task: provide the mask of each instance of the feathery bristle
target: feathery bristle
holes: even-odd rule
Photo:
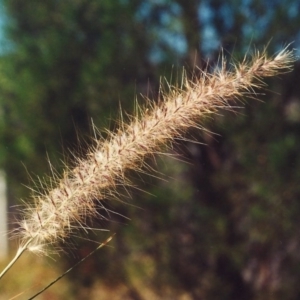
[[[206,115],[211,114],[220,108],[231,109],[229,103],[245,95],[256,96],[252,88],[262,87],[262,82],[257,79],[282,73],[290,69],[294,59],[292,52],[285,49],[272,58],[267,58],[266,54],[257,52],[249,62],[246,58],[242,63],[234,66],[233,71],[227,71],[224,62],[220,69],[211,74],[203,72],[196,82],[192,82],[184,78],[184,86],[180,88],[170,87],[170,91],[162,96],[163,100],[158,104],[153,104],[142,110],[139,116],[133,116],[129,124],[121,124],[119,132],[110,133],[107,140],[97,142],[84,159],[78,159],[75,169],[66,171],[60,180],[56,180],[50,185],[55,187],[41,194],[34,196],[34,205],[28,205],[21,221],[19,234],[23,244],[29,249],[41,251],[42,246],[65,238],[78,228],[84,227],[88,217],[97,215],[97,208],[106,196],[113,197],[117,194],[116,187],[121,184],[126,184],[125,171],[130,169],[138,171],[142,169],[145,156],[153,154],[161,147],[174,139],[182,136],[186,130],[192,127],[199,127],[199,123]]]

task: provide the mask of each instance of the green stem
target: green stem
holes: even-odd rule
[[[20,257],[25,251],[30,243],[32,242],[33,238],[32,238],[28,240],[23,246],[19,248],[15,256],[9,263],[1,273],[0,276],[0,280],[6,273],[14,264]]]

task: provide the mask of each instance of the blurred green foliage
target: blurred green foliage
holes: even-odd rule
[[[167,181],[144,175],[133,177],[135,184],[148,193],[132,191],[133,199],[123,198],[129,205],[122,203],[106,203],[107,207],[131,219],[110,215],[110,222],[98,221],[99,225],[118,233],[112,242],[113,248],[105,249],[90,263],[71,275],[74,295],[82,288],[90,290],[89,300],[99,279],[108,286],[126,285],[128,299],[150,299],[145,290],[152,290],[159,299],[179,299],[183,295],[188,299],[298,299],[300,292],[298,281],[300,277],[299,237],[300,187],[300,141],[300,67],[297,63],[293,72],[279,79],[269,80],[267,93],[257,95],[264,103],[251,101],[235,115],[225,112],[205,124],[214,134],[190,132],[204,145],[178,141],[172,154],[180,153],[183,161],[163,157],[155,159],[156,167]],[[20,183],[30,184],[30,176],[42,176],[49,171],[47,156],[59,173],[63,168],[62,160],[69,162],[73,154],[82,156],[93,136],[92,121],[100,128],[107,127],[114,129],[120,106],[129,113],[134,106],[134,98],[143,94],[156,101],[160,76],[179,78],[182,65],[192,74],[196,63],[201,69],[206,67],[205,59],[209,58],[212,65],[217,62],[220,49],[224,47],[226,56],[240,58],[254,46],[261,49],[270,42],[268,50],[271,54],[293,40],[295,47],[299,47],[300,21],[295,11],[299,11],[299,0],[261,1],[167,0],[155,1],[133,0],[129,1],[91,0],[42,1],[2,0],[8,18],[5,27],[6,38],[11,47],[0,56],[0,162],[8,176],[10,204],[18,203],[19,197],[28,197],[28,192]],[[77,257],[94,248],[93,243],[73,241]]]

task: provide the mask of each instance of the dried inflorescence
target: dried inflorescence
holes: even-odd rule
[[[268,58],[265,53],[256,53],[249,62],[245,58],[243,62],[233,67],[233,71],[227,71],[224,60],[221,67],[213,74],[202,73],[195,83],[184,79],[183,88],[170,87],[170,91],[162,95],[162,101],[146,108],[141,111],[139,116],[132,117],[129,124],[121,124],[119,131],[115,133],[110,133],[108,139],[98,141],[87,155],[86,159],[78,159],[75,168],[66,172],[61,179],[51,184],[56,187],[34,197],[34,206],[28,205],[20,224],[20,232],[23,248],[35,250],[41,250],[43,245],[55,242],[59,239],[63,239],[75,229],[85,226],[87,217],[95,215],[102,200],[108,196],[113,197],[116,193],[116,186],[120,184],[126,185],[126,170],[141,170],[145,156],[155,153],[159,148],[175,138],[180,137],[188,129],[192,127],[200,128],[199,123],[203,117],[214,112],[220,108],[230,109],[229,101],[235,100],[245,95],[255,96],[254,87],[261,87],[260,77],[273,76],[289,69],[294,59],[291,52],[284,50],[274,57]]]

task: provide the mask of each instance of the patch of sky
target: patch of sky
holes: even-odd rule
[[[256,39],[260,39],[264,37],[271,23],[274,12],[273,10],[266,10],[264,14],[260,16],[255,15],[255,13],[252,14],[252,18],[249,19],[252,21],[245,25],[247,26],[248,24],[248,30],[247,30],[251,35],[255,42]]]
[[[203,1],[199,6],[198,12],[198,16],[201,24],[202,24],[201,30],[202,38],[202,42],[200,46],[202,51],[205,56],[209,56],[209,54],[216,50],[219,47],[220,43],[216,30],[212,23],[213,16],[213,12],[209,5],[208,1]]]
[[[210,7],[208,1],[203,1],[199,6],[198,10],[198,14],[200,22],[203,24],[210,22],[211,22],[213,16],[213,12]]]
[[[220,12],[223,19],[226,30],[230,30],[232,27],[234,23],[234,19],[233,10],[228,3],[224,3],[221,8]]]
[[[13,47],[12,44],[7,38],[5,34],[5,28],[7,25],[9,21],[4,5],[1,0],[0,3],[0,55],[11,51]]]
[[[163,58],[165,53],[165,49],[167,48],[171,49],[179,56],[181,56],[185,54],[187,50],[187,44],[185,38],[182,33],[171,30],[165,28],[161,28],[155,33],[156,37],[156,41],[153,45],[150,51],[150,59],[153,63],[157,63],[161,61]]]
[[[150,60],[154,63],[159,63],[164,57],[166,48],[171,49],[176,52],[179,57],[185,54],[187,50],[187,46],[185,38],[183,33],[183,29],[181,21],[181,9],[179,5],[175,3],[171,3],[168,6],[168,1],[158,0],[148,2],[143,2],[138,11],[136,15],[137,20],[144,23],[145,25],[149,25],[147,29],[152,37],[153,44],[150,50],[149,54]],[[154,10],[159,10],[159,18],[154,21],[150,19]]]
[[[260,7],[253,6],[253,8],[248,7],[247,12],[247,20],[243,26],[243,29],[242,29],[245,40],[250,40],[254,43],[265,43],[265,38],[268,34],[268,30],[273,30],[269,27],[274,23],[274,20],[280,16],[276,15],[280,12],[287,12],[287,18],[286,23],[288,20],[290,15],[288,6],[286,1],[268,0],[261,3]],[[279,32],[273,37],[269,37],[272,39],[272,43],[275,47],[276,42],[280,43],[281,37],[281,33]],[[289,1],[288,0],[289,4],[293,4],[297,5],[298,1]],[[282,21],[281,19],[277,21]]]
[[[296,1],[292,1],[294,2],[289,3],[289,5],[287,5],[287,11],[290,18],[293,19],[297,17],[297,18],[299,17],[300,5],[300,1],[298,0]]]
[[[137,11],[135,17],[138,20],[136,21],[142,22],[148,19],[149,15],[151,11],[151,6],[152,6],[151,2],[143,1],[140,7]]]
[[[299,58],[300,56],[300,31],[295,38],[295,40],[293,44],[291,45],[294,46],[295,52],[296,57]]]
[[[203,53],[207,56],[214,51],[220,47],[220,42],[217,35],[215,28],[212,26],[206,26],[203,28],[202,35],[202,42],[201,46]]]
[[[246,18],[250,18],[251,16],[251,10],[250,5],[251,7],[252,0],[243,0],[240,5],[239,8],[241,15],[242,15]]]
[[[261,44],[261,43],[273,21],[276,8],[284,7],[290,19],[298,17],[300,6],[299,0],[290,0],[286,1],[282,0],[267,0],[257,3],[253,0],[248,0],[221,2],[217,12],[212,7],[211,0],[202,0],[198,9],[198,15],[201,26],[199,34],[201,34],[201,43],[200,48],[204,56],[209,57],[211,53],[218,51],[221,45],[221,38],[223,33],[229,32],[234,25],[234,17],[237,12],[244,19],[241,30],[242,34],[242,40],[245,42],[243,46],[247,52],[250,44]],[[165,48],[173,49],[180,56],[184,55],[187,50],[187,45],[183,31],[183,26],[181,16],[181,7],[175,3],[167,0],[154,0],[152,1],[143,1],[141,6],[137,14],[137,20],[144,22],[145,25],[150,24],[146,28],[153,37],[153,45],[150,51],[150,59],[154,62],[158,62],[162,60],[166,54]],[[154,22],[149,18],[155,9],[160,9],[159,19]],[[215,13],[221,18],[223,27],[218,31],[215,25],[216,18]],[[300,35],[293,35],[294,44],[293,45],[299,49],[300,39]]]

